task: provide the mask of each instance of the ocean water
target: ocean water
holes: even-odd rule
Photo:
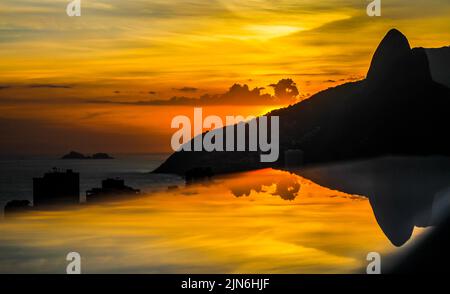
[[[165,188],[170,185],[177,185],[183,183],[182,178],[172,175],[158,175],[149,173],[153,170],[167,158],[169,154],[148,154],[146,155],[117,155],[113,160],[60,160],[58,155],[52,156],[31,156],[0,158],[0,209],[2,214],[4,205],[11,200],[28,200],[32,201],[33,178],[42,176],[47,172],[55,168],[64,170],[69,169],[80,173],[80,191],[82,201],[85,195],[86,190],[96,187],[100,187],[102,179],[111,178],[121,178],[125,180],[125,184],[132,187],[140,189],[144,192],[150,192],[156,189]]]
[[[65,273],[67,252],[78,252],[82,256],[82,273],[338,273],[365,272],[368,252],[379,252],[383,258],[383,271],[396,264],[396,257],[408,252],[450,212],[450,158],[434,157],[409,158],[391,157],[286,170],[266,169],[216,176],[212,180],[181,186],[177,189],[156,189],[182,180],[176,177],[147,174],[165,157],[122,157],[117,161],[85,161],[63,162],[66,166],[82,172],[82,187],[90,187],[89,180],[95,187],[104,176],[122,176],[130,184],[142,189],[144,193],[135,197],[111,199],[89,205],[64,206],[51,210],[35,210],[0,221],[0,273]],[[8,162],[11,169],[25,170],[24,165],[36,173],[37,164],[26,161],[19,163]]]
[[[40,210],[0,221],[0,273],[64,273],[67,265],[66,256],[68,252],[77,252],[81,255],[83,273],[241,273],[345,273],[357,271],[365,266],[367,252],[373,251],[388,254],[397,250],[378,226],[368,199],[361,196],[347,194],[322,187],[298,175],[285,171],[266,169],[255,171],[217,176],[210,181],[118,200],[45,211]],[[416,230],[415,236],[422,233]]]

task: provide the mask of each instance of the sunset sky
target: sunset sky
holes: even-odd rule
[[[439,47],[450,45],[450,2],[446,0],[398,0],[382,1],[382,17],[371,18],[366,15],[367,0],[188,0],[82,0],[82,17],[67,17],[65,10],[69,0],[1,0],[0,6],[0,154],[59,153],[74,149],[84,152],[140,153],[170,151],[170,122],[173,116],[192,112],[192,106],[158,106],[141,103],[156,100],[165,100],[175,96],[197,98],[203,95],[224,93],[235,83],[248,84],[250,88],[263,87],[262,93],[274,94],[270,85],[284,78],[290,78],[297,82],[301,100],[322,89],[364,77],[374,50],[387,31],[394,26],[407,36],[412,46]],[[220,115],[259,115],[279,105],[247,105],[208,106],[204,113]]]

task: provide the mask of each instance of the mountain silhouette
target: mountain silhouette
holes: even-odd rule
[[[280,126],[280,157],[276,163],[260,163],[260,152],[175,152],[159,167],[153,172],[183,174],[188,170],[198,167],[211,167],[214,173],[220,173],[268,167],[284,166],[283,152],[290,149],[299,149],[304,152],[304,164],[311,164],[373,157],[387,155],[450,155],[450,141],[445,138],[450,132],[450,89],[439,83],[433,81],[426,50],[422,48],[411,48],[407,39],[400,31],[394,29],[389,31],[375,51],[366,79],[342,85],[322,91],[303,101],[289,107],[270,112],[267,116],[279,116]]]
[[[428,82],[432,80],[427,56],[424,49],[418,48],[412,50],[406,37],[396,29],[392,29],[384,38],[375,52],[367,76],[367,82],[372,89],[400,86],[409,86],[413,81],[422,82]]]
[[[433,80],[446,86],[450,88],[450,46],[448,47],[425,49],[427,54],[430,65]]]

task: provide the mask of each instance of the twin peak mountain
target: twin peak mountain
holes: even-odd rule
[[[450,155],[450,141],[446,138],[450,131],[450,88],[434,80],[430,68],[430,57],[425,48],[411,48],[407,38],[396,29],[392,29],[386,35],[374,53],[366,79],[345,84],[319,92],[308,99],[286,108],[272,111],[268,115],[280,116],[280,159],[274,163],[260,163],[258,152],[175,152],[154,172],[184,174],[189,170],[200,167],[209,167],[216,173],[232,172],[267,167],[284,166],[283,150],[298,149],[304,151],[304,164],[311,164],[392,155],[408,156],[427,155]],[[440,63],[433,58],[434,63]]]

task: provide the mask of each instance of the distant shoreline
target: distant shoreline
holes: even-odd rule
[[[85,155],[81,153],[74,151],[72,151],[67,154],[61,157],[62,160],[110,160],[115,158],[106,153],[96,153],[91,156],[89,155]]]

